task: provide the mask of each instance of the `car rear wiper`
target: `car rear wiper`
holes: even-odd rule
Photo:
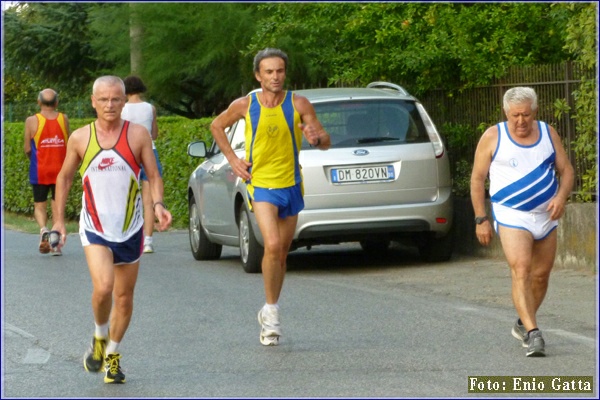
[[[374,143],[386,141],[396,141],[400,140],[399,138],[389,137],[371,137],[367,138],[362,138],[357,140],[357,143],[361,144],[368,143]]]

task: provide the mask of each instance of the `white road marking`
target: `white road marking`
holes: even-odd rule
[[[4,328],[3,329],[8,333],[16,334],[19,336],[26,338],[32,339],[35,337],[34,336],[23,330],[11,324],[5,322],[4,324]]]
[[[51,353],[48,351],[40,347],[28,348],[26,354],[22,361],[23,364],[43,364],[47,363],[50,357]],[[11,324],[5,322],[3,328],[5,333],[7,337],[21,337],[27,339],[35,339],[35,336]]]
[[[585,344],[590,346],[595,347],[597,343],[596,339],[581,335],[571,332],[558,329],[544,329],[544,331],[548,332],[574,340]]]
[[[567,338],[568,339],[584,344],[591,347],[595,347],[597,343],[597,340],[586,336],[563,330],[559,329],[551,329],[545,328],[543,331]],[[476,307],[466,306],[459,306],[455,308],[461,311],[470,312],[484,315],[489,318],[493,318],[497,320],[504,319],[498,315],[492,314]]]
[[[49,360],[50,356],[50,352],[47,351],[41,348],[34,348],[29,350],[28,348],[27,353],[22,362],[24,364],[45,364]]]

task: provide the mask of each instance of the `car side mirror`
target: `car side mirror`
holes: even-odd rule
[[[197,141],[189,144],[187,150],[187,154],[190,156],[198,158],[202,158],[207,156],[206,144],[202,141]]]

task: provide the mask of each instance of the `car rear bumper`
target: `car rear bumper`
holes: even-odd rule
[[[295,238],[296,241],[304,241],[319,242],[321,238],[325,242],[331,241],[360,240],[377,235],[392,238],[396,235],[410,234],[416,232],[430,232],[439,237],[445,236],[452,226],[453,212],[452,196],[447,196],[444,201],[417,205],[413,204],[373,207],[361,207],[313,210],[305,209],[299,215]]]

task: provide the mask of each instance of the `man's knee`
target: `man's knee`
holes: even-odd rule
[[[539,285],[540,284],[545,285],[548,283],[550,276],[551,269],[546,269],[548,270],[538,270],[534,271],[531,275],[531,278],[534,283]]]
[[[103,282],[105,283],[98,283],[94,285],[93,291],[93,295],[97,297],[102,300],[104,300],[108,298],[112,298],[112,292],[113,290],[112,285],[107,282]]]
[[[42,201],[38,202],[34,202],[34,208],[40,210],[44,211],[45,212],[47,208],[47,201]]]
[[[128,311],[132,309],[133,307],[133,292],[128,293],[114,294],[114,305],[116,309]]]
[[[275,241],[271,241],[273,242],[265,242],[264,249],[264,253],[265,257],[278,259],[280,256],[282,251],[280,242]]]

